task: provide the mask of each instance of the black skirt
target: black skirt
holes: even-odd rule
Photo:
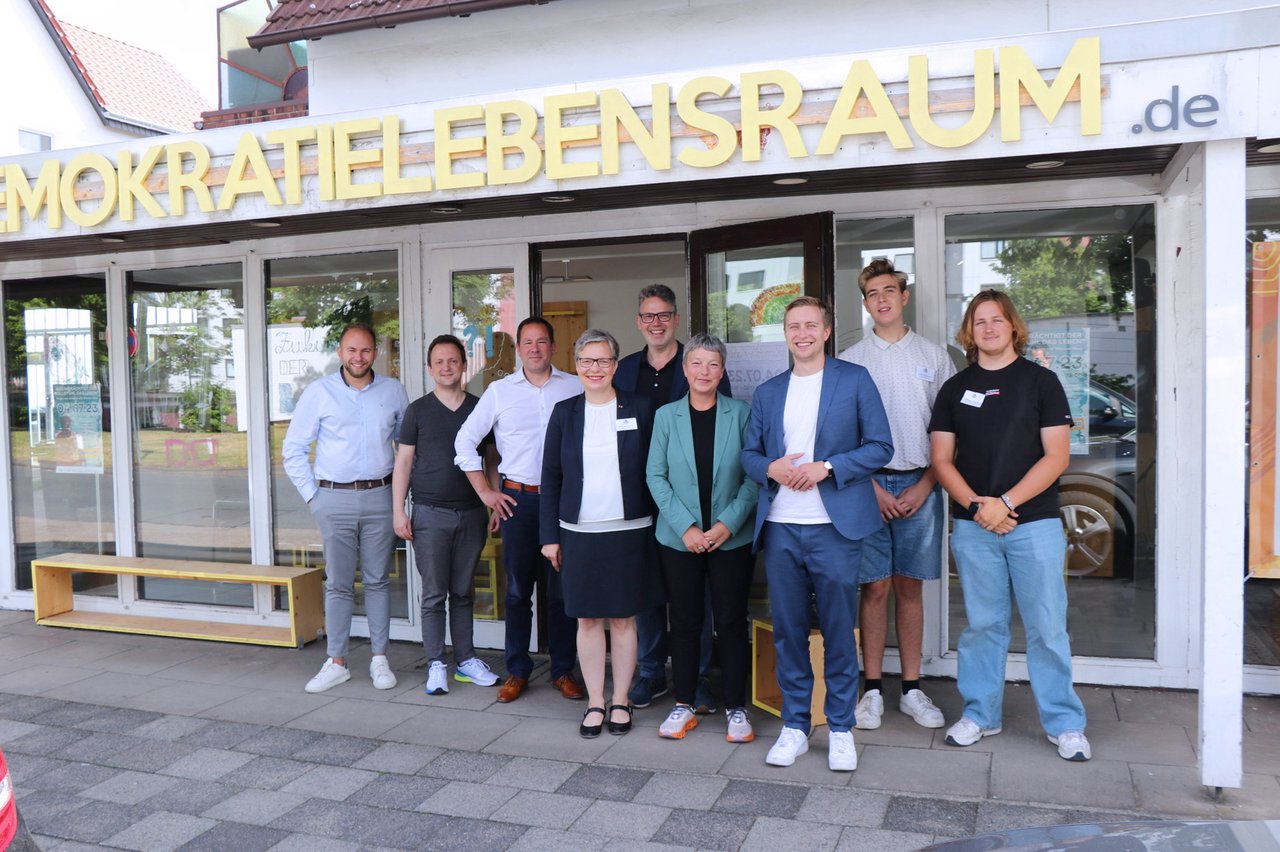
[[[665,603],[665,595],[652,526],[646,528],[598,533],[583,533],[561,528],[562,567],[561,576],[566,616],[574,618],[626,618]]]

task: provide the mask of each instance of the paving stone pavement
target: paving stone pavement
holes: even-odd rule
[[[788,769],[768,767],[763,758],[781,723],[757,710],[757,742],[734,746],[724,741],[724,716],[712,714],[681,742],[656,737],[666,704],[638,712],[630,735],[585,741],[576,734],[583,703],[565,701],[547,687],[545,660],[534,675],[532,689],[516,703],[498,705],[495,690],[453,682],[448,696],[423,695],[424,660],[417,645],[395,644],[389,655],[401,683],[394,690],[375,691],[363,670],[368,644],[353,647],[353,681],[320,695],[305,695],[301,687],[324,659],[316,643],[299,651],[45,628],[33,625],[30,612],[0,612],[0,736],[26,822],[46,850],[109,848],[137,850],[564,849],[618,848],[908,850],[953,837],[1011,827],[1146,817],[1276,818],[1280,813],[1280,750],[1270,743],[1280,724],[1280,700],[1246,696],[1246,777],[1243,789],[1225,791],[1219,800],[1198,784],[1195,747],[1196,697],[1187,692],[1083,687],[1095,759],[1081,764],[1062,762],[1039,729],[1028,686],[1009,685],[1004,733],[964,750],[945,746],[942,731],[924,730],[891,708],[877,732],[855,732],[860,762],[856,773],[832,773],[825,767],[826,728],[815,730],[811,750]],[[961,707],[953,682],[936,679],[925,687],[951,721]]]

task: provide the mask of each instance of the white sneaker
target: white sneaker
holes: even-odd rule
[[[327,658],[321,669],[304,687],[305,692],[314,694],[323,692],[333,687],[350,680],[350,670],[345,666],[337,664],[331,658]]]
[[[733,708],[726,710],[727,723],[726,740],[732,743],[745,743],[753,741],[755,737],[754,731],[745,708]]]
[[[687,732],[697,727],[698,721],[693,709],[690,705],[676,704],[673,710],[660,726],[658,733],[660,737],[672,739],[683,739]]]
[[[1049,735],[1048,740],[1058,747],[1059,756],[1065,760],[1076,762],[1087,761],[1091,759],[1091,750],[1090,745],[1083,731],[1067,731],[1057,736]]]
[[[884,711],[884,704],[880,689],[873,689],[865,692],[855,707],[855,727],[859,729],[868,730],[878,729],[881,725]]]
[[[932,729],[941,728],[945,723],[943,714],[933,703],[929,697],[919,689],[912,689],[901,697],[899,704],[900,711],[909,716],[920,726]]]
[[[784,727],[775,743],[770,749],[766,758],[766,764],[777,766],[791,766],[798,756],[805,754],[809,749],[809,736],[798,729],[788,727]]]
[[[999,727],[988,729],[983,729],[974,721],[967,717],[962,717],[959,721],[952,725],[948,730],[945,737],[945,742],[950,745],[957,746],[969,746],[974,744],[984,737],[999,734],[1003,728]]]
[[[829,768],[833,771],[854,771],[857,767],[857,754],[854,739],[851,732],[829,732],[829,751],[828,758]]]
[[[442,695],[448,693],[448,671],[445,663],[437,660],[430,663],[424,691],[429,695]]]
[[[372,656],[369,671],[371,679],[375,688],[381,690],[394,688],[397,684],[397,680],[384,655]]]
[[[454,676],[455,680],[464,683],[468,682],[485,687],[491,687],[497,684],[499,679],[490,669],[484,661],[477,657],[458,663]]]

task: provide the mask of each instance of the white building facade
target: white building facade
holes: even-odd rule
[[[1280,639],[1271,635],[1273,583],[1246,539],[1276,514],[1251,495],[1249,475],[1267,464],[1247,416],[1251,373],[1251,293],[1280,228],[1280,107],[1269,83],[1280,76],[1280,6],[1238,8],[1231,2],[984,4],[858,6],[813,0],[608,3],[558,1],[329,35],[309,44],[311,114],[303,119],[0,159],[0,297],[5,309],[6,435],[0,504],[14,507],[0,530],[0,607],[31,608],[30,559],[64,550],[311,565],[320,558],[318,535],[280,466],[279,445],[297,394],[332,366],[332,331],[351,318],[370,320],[380,335],[380,370],[400,378],[413,398],[426,390],[425,345],[439,333],[459,333],[472,355],[472,390],[516,367],[509,337],[524,315],[546,313],[568,351],[575,329],[600,325],[637,350],[634,294],[647,283],[669,283],[681,299],[682,334],[705,329],[727,338],[736,397],[788,366],[778,326],[785,301],[806,292],[833,302],[840,350],[866,333],[855,277],[870,258],[887,255],[912,276],[911,326],[940,344],[952,341],[966,302],[982,285],[1007,288],[1076,405],[1077,437],[1061,493],[1072,551],[1066,568],[1078,681],[1201,690],[1203,782],[1238,787],[1242,691],[1280,693]],[[57,463],[48,430],[62,421],[25,378],[48,356],[27,346],[22,317],[37,307],[89,312],[97,345],[79,398],[100,399],[105,464],[92,472]],[[79,588],[87,608],[199,609],[208,619],[280,621],[279,602],[241,588],[148,586],[126,581]],[[944,562],[944,580],[928,591],[924,673],[953,677],[964,602]],[[502,647],[501,543],[491,542],[477,579],[478,641]],[[402,550],[393,637],[418,638],[416,574]],[[1018,638],[1008,675],[1027,676]],[[768,611],[762,578],[752,607]]]

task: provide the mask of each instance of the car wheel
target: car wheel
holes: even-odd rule
[[[1062,490],[1059,495],[1060,513],[1066,537],[1067,550],[1065,572],[1069,576],[1089,576],[1112,577],[1117,575],[1117,562],[1129,539],[1126,523],[1113,504],[1098,494],[1082,490]]]

